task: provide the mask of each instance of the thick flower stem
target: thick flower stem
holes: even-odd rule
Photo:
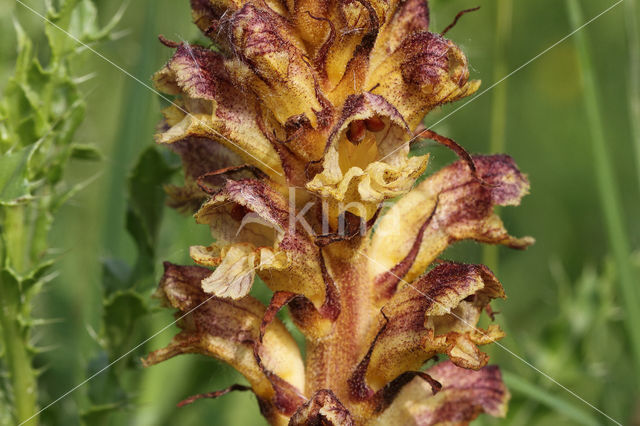
[[[331,256],[331,250],[325,250],[329,270],[340,293],[341,312],[330,335],[324,340],[310,343],[307,348],[307,393],[311,395],[320,389],[331,389],[341,401],[347,402],[352,399],[348,387],[348,380],[353,373],[355,368],[364,355],[373,338],[371,327],[377,316],[372,302],[370,284],[362,272],[364,259],[354,250],[352,257],[343,257]],[[339,243],[332,246],[336,253],[345,252],[337,247],[346,243]]]
[[[0,320],[2,343],[4,350],[4,358],[8,372],[12,402],[16,423],[23,423],[37,412],[37,376],[31,365],[32,356],[29,352],[27,338],[19,321],[20,315],[20,306],[22,299],[18,283],[11,279],[3,271],[0,275]],[[27,243],[24,220],[26,209],[22,206],[4,208],[4,221],[3,226],[11,230],[6,241],[5,253],[13,269],[19,273],[24,270],[26,258]],[[33,425],[37,424],[37,417],[33,417],[28,424]]]
[[[640,322],[640,307],[636,285],[637,281],[634,276],[630,262],[630,255],[628,235],[625,229],[621,203],[616,180],[613,172],[609,146],[606,140],[599,107],[599,102],[596,87],[596,82],[585,32],[581,30],[574,35],[578,53],[584,90],[586,112],[590,129],[597,185],[609,239],[616,265],[622,298],[624,304],[627,329],[636,365],[636,372],[640,372],[640,330],[638,326]],[[575,28],[584,23],[583,15],[580,4],[577,0],[567,0],[568,13],[571,25]]]

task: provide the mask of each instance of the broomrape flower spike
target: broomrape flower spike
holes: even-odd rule
[[[474,93],[480,82],[470,80],[466,56],[453,42],[429,30],[429,9],[425,0],[191,0],[194,23],[212,40],[215,49],[160,39],[176,53],[154,78],[157,89],[176,97],[176,104],[166,108],[156,139],[182,157],[185,185],[167,187],[171,207],[194,213],[197,222],[209,226],[214,240],[210,246],[191,246],[190,255],[199,266],[181,266],[168,263],[156,295],[177,312],[182,330],[167,347],[151,353],[143,362],[149,366],[183,353],[201,353],[230,363],[249,383],[186,398],[180,405],[238,390],[253,392],[266,419],[273,424],[465,424],[483,413],[503,417],[509,396],[496,366],[487,366],[488,358],[478,347],[505,336],[495,323],[483,331],[475,327],[484,310],[492,317],[490,300],[506,297],[502,285],[487,267],[439,261],[438,256],[453,242],[468,239],[522,249],[533,243],[533,239],[510,237],[493,207],[519,204],[530,184],[508,155],[471,156],[455,142],[420,125],[430,110]],[[456,151],[461,159],[417,184],[427,165],[428,156],[410,156],[408,142],[416,135],[432,139]],[[306,339],[306,360],[276,314],[285,306]],[[256,273],[274,293],[268,307],[249,295]],[[449,359],[422,371],[423,364],[444,355]]]

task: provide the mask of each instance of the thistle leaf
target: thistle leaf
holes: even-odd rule
[[[103,159],[102,153],[94,146],[82,144],[73,144],[71,151],[71,158],[76,160],[91,161],[99,161]]]
[[[28,199],[31,198],[30,187],[28,177],[28,161],[37,144],[33,144],[16,151],[4,154],[0,158],[0,205],[15,205]]]
[[[45,32],[49,41],[50,48],[52,52],[52,61],[56,61],[64,55],[75,48],[76,42],[72,39],[64,32],[60,30],[60,28],[68,32],[70,28],[72,13],[79,0],[67,0],[60,3],[59,11],[54,11],[51,7],[47,13],[48,21],[45,26]],[[78,34],[72,34],[74,37]]]
[[[141,155],[129,178],[129,203],[127,211],[126,226],[138,249],[138,258],[134,270],[133,280],[151,281],[154,267],[153,263],[158,232],[165,202],[166,194],[162,188],[163,184],[167,183],[175,171],[165,160],[155,147],[149,147]],[[137,288],[144,288],[143,284],[137,283]]]
[[[0,400],[1,405],[0,424],[16,424],[29,420],[38,421],[32,416],[37,410],[37,372],[32,365],[33,356],[43,351],[32,348],[30,342],[32,338],[31,327],[44,324],[31,316],[31,300],[54,275],[49,272],[53,262],[46,257],[49,252],[47,238],[56,210],[87,183],[62,183],[70,158],[100,159],[95,149],[73,143],[74,136],[84,117],[85,105],[78,84],[71,72],[73,61],[79,51],[75,38],[96,40],[106,36],[109,32],[98,28],[95,7],[90,0],[60,0],[56,11],[52,2],[46,2],[48,20],[44,29],[49,46],[35,45],[18,22],[14,22],[18,51],[14,73],[8,80],[0,99],[0,222],[0,306],[0,319],[3,329],[1,347],[13,349],[2,353],[2,366],[7,368],[7,379]]]

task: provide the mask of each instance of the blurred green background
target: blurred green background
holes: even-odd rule
[[[484,153],[494,150],[504,122],[505,149],[529,176],[533,189],[520,207],[501,211],[512,235],[533,235],[538,242],[524,253],[499,248],[497,274],[507,290],[508,300],[496,304],[497,320],[509,334],[502,344],[623,424],[640,424],[640,373],[635,369],[625,321],[624,297],[619,287],[619,266],[614,259],[598,191],[597,159],[593,150],[594,124],[587,110],[577,38],[564,41],[487,93],[437,124],[435,130],[456,140],[471,152]],[[59,319],[57,323],[36,329],[37,343],[53,348],[36,360],[45,371],[41,377],[41,407],[84,380],[100,348],[93,337],[102,324],[102,260],[115,257],[133,263],[137,251],[125,230],[126,180],[139,154],[152,143],[161,103],[154,93],[89,51],[73,64],[76,76],[96,73],[82,87],[89,109],[76,141],[96,145],[104,155],[102,163],[71,165],[68,179],[79,182],[95,175],[95,180],[62,209],[56,220],[50,243],[61,251],[57,277],[36,300],[36,311],[40,317]],[[175,403],[192,394],[219,389],[243,380],[233,370],[217,362],[197,356],[183,356],[143,371],[136,356],[165,345],[177,330],[174,326],[158,335],[121,363],[134,367],[123,370],[124,386],[133,392],[137,401],[120,410],[108,424],[129,425],[218,424],[263,424],[253,395],[239,392],[177,409]],[[571,24],[564,0],[514,1],[509,24],[508,1],[430,0],[433,30],[442,31],[458,11],[481,4],[481,10],[466,16],[447,35],[468,53],[472,77],[481,79],[485,89],[571,32],[576,26]],[[626,18],[630,12],[623,2],[580,32],[587,38],[603,126],[605,147],[611,159],[622,211],[624,233],[632,249],[640,248],[640,191],[629,105],[631,71]],[[191,21],[188,0],[131,0],[112,40],[93,47],[145,83],[172,54],[156,40],[159,33],[173,40],[195,40],[201,37]],[[487,348],[492,362],[501,365],[513,396],[507,420],[480,419],[483,424],[607,424],[607,419],[497,345]],[[208,230],[175,212],[165,208],[157,256],[156,275],[161,273],[161,260],[188,263],[188,245],[208,242]],[[13,69],[16,51],[12,19],[18,19],[36,41],[42,36],[42,20],[11,0],[0,0],[0,89]],[[85,385],[42,413],[42,424],[79,424],[79,414],[94,386]],[[446,257],[475,263],[496,256],[476,244],[463,242],[446,253]],[[171,312],[161,310],[142,321],[132,335],[149,337],[173,320]],[[447,150],[422,142],[415,149],[433,153],[428,174],[455,159]],[[586,22],[615,2],[609,0],[580,0]],[[100,0],[96,2],[102,22],[107,22],[120,6],[119,2]],[[624,262],[630,262],[634,288],[638,287],[640,255],[630,252]],[[464,101],[429,114],[426,125],[436,123],[460,106]],[[44,1],[28,0],[28,4],[43,12]],[[499,101],[504,94],[505,109],[501,110]]]

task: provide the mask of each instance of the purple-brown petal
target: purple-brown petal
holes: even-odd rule
[[[297,345],[285,328],[280,322],[273,323],[264,333],[260,347],[261,360],[259,364],[254,357],[255,342],[261,338],[260,328],[265,311],[265,306],[249,296],[239,300],[221,299],[206,294],[201,290],[200,282],[211,272],[207,269],[195,266],[179,266],[165,262],[165,273],[156,294],[169,305],[177,309],[178,324],[182,330],[166,348],[155,350],[143,360],[145,366],[153,365],[177,355],[188,353],[199,353],[217,358],[228,363],[245,376],[257,397],[265,401],[272,401],[280,388],[293,389],[297,388],[304,389],[304,368]],[[276,382],[272,377],[266,376],[266,372],[280,379]]]
[[[353,426],[354,422],[349,412],[332,391],[323,389],[316,392],[311,399],[299,408],[290,419],[289,426],[317,425],[330,426]]]
[[[496,417],[505,417],[510,395],[502,380],[500,372],[497,366],[488,366],[476,371],[458,367],[449,361],[445,361],[427,370],[428,374],[442,384],[442,389],[436,394],[432,394],[430,386],[417,377],[403,389],[393,403],[382,414],[374,424],[378,425],[395,424],[427,426],[439,424],[447,424],[466,425],[483,413]]]
[[[468,239],[494,244],[501,244],[522,250],[534,242],[531,237],[519,238],[510,237],[494,210],[495,206],[518,205],[522,197],[528,193],[529,183],[525,175],[520,172],[511,158],[504,155],[472,157],[477,171],[477,178],[466,162],[459,161],[439,171],[415,187],[392,207],[382,218],[371,241],[370,253],[372,271],[376,271],[380,300],[384,301],[391,295],[401,279],[410,282],[426,270],[433,260],[453,242]]]
[[[504,335],[493,325],[487,331],[475,328],[481,312],[492,299],[505,297],[502,287],[493,274],[485,266],[444,263],[409,285],[405,286],[384,306],[380,329],[369,350],[350,380],[351,390],[362,399],[366,399],[404,372],[418,370],[425,361],[440,353],[446,353],[455,362],[468,368],[480,368],[489,360],[475,345],[490,343]]]

